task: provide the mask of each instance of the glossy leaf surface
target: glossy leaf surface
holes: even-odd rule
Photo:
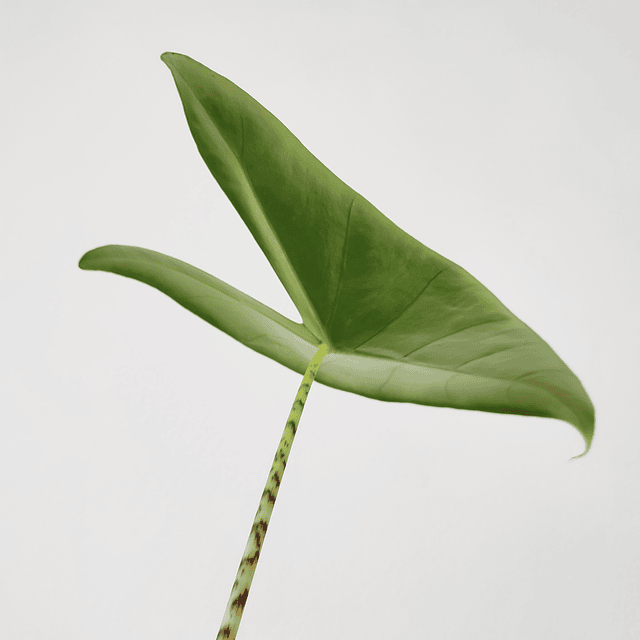
[[[295,323],[227,284],[183,262],[146,249],[113,245],[92,250],[81,259],[80,268],[109,271],[140,280],[158,289],[240,342],[302,374],[320,343],[330,347],[315,381],[379,400],[555,418],[571,423],[582,435],[589,450],[594,430],[595,410],[580,381],[547,344],[469,273],[410,236],[326,168],[280,121],[236,85],[186,56],[167,52],[161,57],[173,74],[192,135],[207,166],[244,221],[298,309],[304,324]]]

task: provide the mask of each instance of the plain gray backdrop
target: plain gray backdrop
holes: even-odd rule
[[[215,638],[270,465],[302,376],[244,347],[147,285],[110,274],[81,271],[76,264],[84,252],[105,244],[134,244],[174,256],[213,274],[298,322],[301,318],[254,240],[206,168],[192,140],[171,74],[159,57],[165,50],[187,54],[239,85],[279,118],[330,169],[416,239],[467,269],[548,343],[580,378],[596,406],[596,434],[590,454],[569,463],[584,447],[577,431],[561,421],[379,402],[314,384],[307,402],[240,629],[239,640],[334,640],[406,638],[448,640],[633,640],[640,637],[640,475],[638,294],[640,53],[637,7],[631,1],[276,1],[75,2],[4,2],[0,19],[1,304],[0,405],[0,636],[12,640],[203,640]]]

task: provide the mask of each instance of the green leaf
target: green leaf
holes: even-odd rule
[[[549,346],[469,273],[410,236],[328,170],[280,121],[236,85],[185,55],[166,53],[161,57],[173,74],[192,135],[207,166],[251,232],[300,313],[304,324],[295,323],[227,284],[183,262],[149,250],[123,246],[107,246],[88,252],[80,262],[80,268],[108,271],[136,279],[159,289],[200,317],[251,348],[302,374],[321,342],[330,348],[315,380],[326,385],[379,400],[561,419],[573,425],[582,435],[589,451],[595,427],[595,410],[581,382]]]

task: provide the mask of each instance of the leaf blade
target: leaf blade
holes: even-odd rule
[[[124,245],[109,245],[88,251],[81,259],[79,265],[82,270],[95,270],[109,272],[140,281],[164,293],[185,308],[246,346],[296,371],[304,373],[309,360],[319,345],[313,335],[306,327],[283,316],[274,310],[219,279],[182,261],[152,250]]]
[[[190,129],[201,156],[258,243],[300,313],[303,324],[293,323],[237,290],[224,289],[236,305],[232,323],[221,323],[212,307],[229,304],[217,296],[206,298],[210,305],[191,310],[241,342],[302,374],[320,342],[330,347],[316,380],[323,384],[379,400],[555,418],[571,423],[581,434],[589,452],[595,428],[595,408],[578,378],[539,335],[515,316],[471,274],[410,236],[326,168],[277,118],[235,84],[185,55],[166,53],[161,57],[173,73]],[[203,279],[185,280],[175,275],[174,259],[158,254],[151,260],[157,273],[154,280],[139,264],[126,273],[113,262],[93,267],[134,277],[167,293],[182,305],[192,286]],[[255,349],[248,337],[270,322],[275,323],[264,335],[279,348]],[[229,286],[208,275],[207,285],[216,290]],[[173,282],[167,291],[165,280]]]
[[[295,322],[211,275],[179,260],[151,250],[121,245],[110,245],[87,252],[78,265],[85,270],[99,270],[125,276],[147,284],[166,294],[182,306],[244,345],[302,375],[320,343],[304,325]],[[553,393],[518,381],[461,372],[418,361],[397,360],[381,355],[339,351],[329,353],[325,358],[316,378],[317,382],[344,391],[387,402],[401,402],[488,412],[556,418],[571,423],[583,436],[588,450],[592,441],[581,427],[594,417],[574,412]],[[568,381],[578,385],[573,395],[587,394],[572,373]]]

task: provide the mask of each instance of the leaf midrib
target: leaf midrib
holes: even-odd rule
[[[282,262],[285,266],[287,273],[282,274],[295,291],[296,295],[292,295],[288,290],[287,293],[299,312],[307,329],[311,331],[320,341],[326,343],[331,350],[331,344],[316,309],[302,284],[283,246],[273,228],[256,193],[243,161],[242,154],[244,150],[244,121],[241,113],[241,146],[242,152],[240,158],[232,148],[223,132],[213,119],[209,119],[228,149],[236,159],[238,170],[244,180],[240,180],[251,196],[250,200],[257,205],[260,223],[255,225],[263,241],[262,249],[284,288],[287,288],[278,273],[277,265],[279,261],[278,256],[274,256],[271,248],[274,244],[278,247]],[[183,84],[195,99],[202,110],[209,116],[200,99],[191,88],[190,84],[173,64],[171,69],[180,76]],[[307,313],[296,304],[296,297],[303,299]],[[265,225],[271,240],[265,238]],[[308,318],[309,312],[312,317]],[[249,216],[253,212],[249,211]],[[316,335],[319,331],[320,336]]]

